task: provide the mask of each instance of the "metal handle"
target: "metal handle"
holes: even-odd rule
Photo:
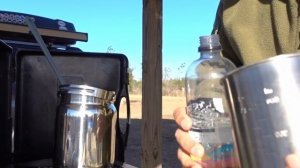
[[[38,33],[36,25],[34,23],[31,18],[27,17],[25,17],[25,19],[29,28],[29,29],[40,46],[48,61],[52,69],[56,75],[59,81],[60,85],[64,85],[65,83],[62,77],[61,77],[57,67],[47,47],[39,33]]]

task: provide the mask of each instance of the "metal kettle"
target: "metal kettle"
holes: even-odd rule
[[[85,85],[62,85],[59,90],[60,104],[57,111],[56,129],[56,133],[54,164],[58,167],[63,167],[82,168],[80,167],[95,168],[109,167],[113,164],[115,157],[115,146],[117,113],[113,103],[116,94],[113,91],[109,91]]]

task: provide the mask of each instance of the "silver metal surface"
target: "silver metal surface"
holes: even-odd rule
[[[55,158],[55,164],[64,167],[80,168],[84,167],[91,168],[98,168],[106,167],[113,164],[115,153],[115,128],[117,116],[116,110],[112,102],[114,100],[114,96],[108,96],[115,93],[84,85],[68,85],[60,88],[61,102],[58,112],[56,148]]]
[[[60,87],[60,91],[61,93],[66,92],[67,94],[74,95],[84,95],[98,98],[100,99],[114,101],[115,99],[115,92],[111,91],[104,90],[99,88],[92,87],[87,85],[75,85],[72,84],[68,85],[63,85]]]
[[[228,102],[229,100],[230,112],[234,130],[234,137],[239,153],[240,163],[242,168],[285,168],[285,157],[291,153],[300,153],[300,63],[300,54],[290,54],[288,55],[280,55],[270,59],[265,60],[259,63],[243,67],[234,71],[224,78],[223,83],[224,81]]]

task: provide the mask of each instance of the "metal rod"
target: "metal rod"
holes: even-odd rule
[[[40,35],[37,30],[37,28],[35,24],[30,17],[25,17],[25,19],[28,25],[29,29],[40,46],[48,61],[51,67],[58,79],[60,84],[61,85],[65,84],[65,83],[62,77],[61,77],[57,67],[52,56],[51,55],[45,43]]]

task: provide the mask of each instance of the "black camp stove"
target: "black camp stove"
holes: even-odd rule
[[[117,129],[115,158],[119,162],[124,163],[124,153],[128,136],[129,129],[130,111],[128,89],[128,59],[124,54],[106,53],[84,52],[80,49],[72,46],[78,41],[87,41],[87,33],[76,32],[73,24],[62,20],[55,20],[47,18],[25,14],[4,11],[0,11],[0,121],[0,167],[7,165],[12,166],[27,162],[33,162],[36,167],[43,167],[42,162],[36,162],[36,160],[48,160],[53,158],[54,149],[56,108],[58,104],[57,92],[59,87],[59,82],[54,74],[38,44],[35,41],[23,19],[27,16],[33,18],[42,37],[46,44],[64,79],[67,83],[78,84],[86,84],[96,87],[117,92],[115,105],[118,109],[121,99],[125,97],[127,104],[127,123],[125,133],[121,132],[119,122],[117,122]]]

